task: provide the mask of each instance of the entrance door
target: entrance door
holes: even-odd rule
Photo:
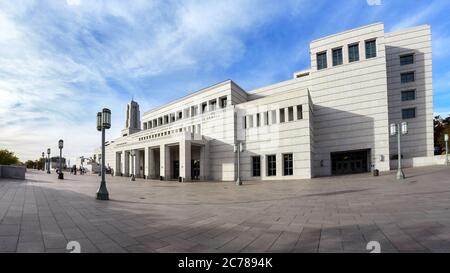
[[[359,173],[366,172],[370,171],[369,166],[370,166],[369,162],[369,158],[370,150],[354,150],[356,151],[351,151],[337,152],[331,153],[332,173],[333,175]]]
[[[200,161],[198,160],[191,160],[191,175],[193,180],[198,180],[200,175]]]
[[[173,174],[172,172],[173,177],[171,178],[178,179],[179,175],[179,160],[174,160],[173,163]]]

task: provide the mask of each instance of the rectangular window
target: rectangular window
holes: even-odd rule
[[[260,114],[258,114],[260,113],[256,114],[256,127],[260,127]]]
[[[189,114],[189,110],[191,109],[187,108],[185,109],[184,110],[184,117],[187,118],[188,118],[190,113]]]
[[[288,107],[288,121],[292,121],[294,120],[293,107]]]
[[[243,118],[243,128],[246,129],[247,128],[247,124],[246,119],[247,119],[245,115]]]
[[[365,47],[366,59],[372,58],[376,57],[376,40],[365,41]]]
[[[414,118],[416,117],[416,113],[415,108],[409,108],[405,109],[402,109],[402,119],[409,119]]]
[[[145,121],[143,124],[143,129],[146,130],[147,130],[147,124]]]
[[[227,97],[223,97],[221,98],[220,99],[220,106],[221,108],[225,108],[227,105]]]
[[[198,106],[192,106],[191,109],[192,116],[196,116],[198,112]]]
[[[217,100],[211,100],[210,103],[210,111],[212,111],[216,110]]]
[[[401,55],[400,58],[400,65],[404,65],[413,64],[414,62],[414,54],[408,54],[404,55]]]
[[[202,102],[201,109],[202,113],[205,113],[206,112],[207,104],[205,101],[203,104]]]
[[[283,108],[279,110],[280,112],[280,123],[284,123],[285,121],[285,109]]]
[[[406,101],[415,100],[415,90],[405,90],[407,91],[402,91],[401,94],[401,99],[402,101]]]
[[[271,119],[271,124],[275,124],[277,123],[276,110],[272,110],[271,112],[272,120]]]
[[[248,121],[247,122],[248,128],[252,128],[253,126],[253,115],[248,115],[247,117]]]
[[[261,167],[260,156],[253,156],[252,159],[252,176],[257,177],[261,176]]]
[[[299,120],[303,118],[302,111],[302,105],[297,105],[297,120]]]
[[[359,44],[353,44],[348,46],[349,62],[352,62],[359,61]]]
[[[177,114],[177,120],[182,119],[182,111],[178,111]]]
[[[317,70],[321,70],[322,69],[327,68],[327,59],[326,52],[320,52],[322,53],[317,53]]]
[[[276,156],[274,155],[268,155],[267,158],[267,168],[268,172],[267,175],[270,176],[276,176]]]
[[[283,154],[283,175],[287,176],[288,175],[293,175],[293,155],[291,154]]]
[[[342,48],[337,48],[332,50],[333,66],[341,65],[343,62]]]
[[[415,73],[413,72],[407,72],[405,73],[401,73],[401,82],[402,84],[412,82],[416,81],[415,80]]]
[[[164,118],[164,124],[165,124],[169,123],[169,119],[168,115],[165,115]]]
[[[269,114],[267,110],[264,114],[264,125],[268,125],[269,123],[268,124],[269,118]]]
[[[148,128],[151,129],[152,127],[152,123],[150,120],[148,123]]]

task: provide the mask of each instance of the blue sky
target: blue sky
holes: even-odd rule
[[[237,1],[124,1],[64,0],[42,1],[17,1],[0,1],[0,147],[12,150],[23,160],[36,158],[49,146],[55,153],[59,137],[65,140],[64,154],[71,159],[81,155],[89,156],[99,144],[100,136],[95,127],[95,113],[105,106],[112,110],[113,126],[107,133],[109,140],[117,137],[124,124],[126,102],[133,97],[140,105],[142,112],[212,84],[231,78],[246,90],[290,79],[294,71],[309,68],[308,46],[311,40],[334,33],[376,22],[384,22],[386,32],[422,24],[431,24],[433,37],[433,69],[434,113],[446,115],[450,113],[450,16],[450,1],[414,1],[382,0],[380,5],[372,5],[380,0],[290,1],[241,0]]]

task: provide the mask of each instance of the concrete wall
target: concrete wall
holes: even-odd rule
[[[311,61],[311,81],[310,92],[314,107],[314,140],[315,146],[314,173],[319,176],[331,174],[331,164],[330,153],[333,152],[366,149],[371,149],[371,162],[379,170],[389,170],[389,151],[388,108],[384,30],[383,24],[374,24],[313,41],[310,45]],[[365,49],[365,40],[376,39],[377,56],[366,60]],[[348,54],[348,44],[359,43],[359,61],[349,63]],[[332,49],[342,46],[343,54],[343,65],[332,66]],[[327,69],[317,70],[316,53],[327,51]]]
[[[436,156],[417,157],[411,158],[406,158],[402,160],[402,167],[407,167],[405,168],[412,167],[419,167],[437,165],[445,165],[445,155],[438,155]],[[390,161],[391,169],[397,169],[398,160],[392,160]]]
[[[26,167],[20,166],[0,165],[0,177],[3,178],[7,178],[20,179],[24,180],[25,179]]]
[[[311,162],[310,111],[308,93],[306,89],[286,89],[280,94],[270,95],[262,98],[237,105],[237,121],[238,139],[245,142],[245,149],[241,154],[241,179],[246,180],[274,180],[311,178]],[[288,153],[293,155],[293,175],[284,176],[283,172],[283,155]],[[261,176],[255,177],[252,176],[252,156],[260,156],[261,164]],[[268,176],[267,160],[268,155],[276,155],[276,176]],[[302,119],[297,119],[297,106],[302,105]],[[292,106],[293,114],[293,120],[288,121],[288,108]],[[282,124],[280,121],[280,109],[284,109],[285,113],[285,120]],[[269,119],[267,126],[265,123],[265,113],[268,112]],[[247,117],[247,128],[244,128],[244,117]],[[257,117],[258,113],[260,118],[260,125],[257,127]],[[272,111],[275,111],[276,115],[275,121],[272,117]],[[250,118],[253,125],[250,129]]]
[[[433,156],[433,148],[434,144],[433,133],[432,77],[432,64],[431,31],[430,26],[425,25],[389,33],[386,33],[387,70],[388,84],[389,108],[389,123],[398,123],[403,121],[407,121],[409,126],[409,131],[407,135],[402,136],[402,150],[403,158],[408,159],[406,158]],[[415,71],[415,82],[412,83],[402,84],[400,80],[400,73]],[[412,108],[416,108],[416,118],[403,120],[401,114],[401,110],[405,108]],[[401,101],[401,91],[408,90],[415,89],[416,99],[408,101]],[[400,65],[400,55],[414,53],[414,64]],[[396,138],[391,136],[390,143],[390,152],[392,155],[397,154]]]

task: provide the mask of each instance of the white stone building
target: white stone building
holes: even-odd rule
[[[209,180],[232,181],[237,178],[237,153],[234,149],[235,143],[242,142],[243,150],[240,154],[240,176],[242,180],[298,179],[346,173],[367,172],[374,168],[384,172],[390,169],[390,161],[396,158],[396,139],[389,135],[389,123],[409,122],[409,134],[403,137],[402,155],[404,159],[433,156],[432,71],[431,64],[431,30],[427,25],[386,33],[381,22],[315,40],[310,43],[311,68],[293,74],[292,79],[247,92],[230,79],[206,88],[155,109],[145,112],[140,120],[139,105],[133,101],[127,106],[126,125],[121,137],[109,142],[106,148],[106,163],[114,168],[115,174],[128,176],[133,173],[138,177],[154,179]]]

